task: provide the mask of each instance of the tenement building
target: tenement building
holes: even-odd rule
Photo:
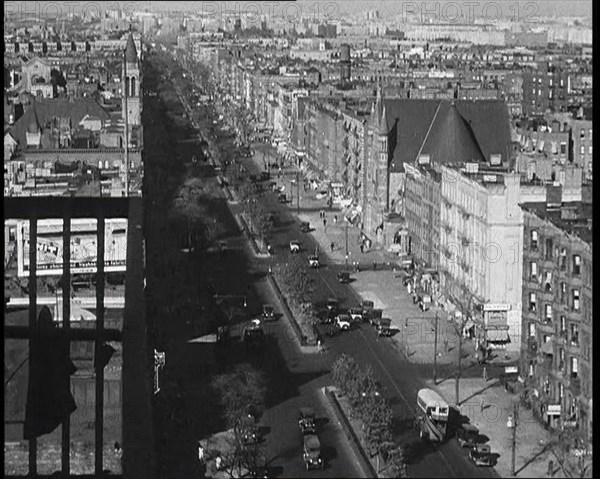
[[[532,404],[536,417],[551,429],[577,428],[587,440],[592,437],[592,364],[593,358],[592,335],[592,294],[591,203],[571,203],[567,205],[558,201],[554,203],[532,203],[524,205],[523,294],[521,373],[531,391]]]

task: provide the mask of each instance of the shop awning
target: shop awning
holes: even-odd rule
[[[554,354],[554,349],[553,340],[551,339],[542,344],[541,349],[542,352],[546,354]]]
[[[508,330],[502,329],[490,329],[486,331],[486,337],[488,342],[501,343],[505,343],[510,342],[509,333],[508,335]]]

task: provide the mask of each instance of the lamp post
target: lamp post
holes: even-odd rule
[[[437,355],[438,323],[439,318],[437,308],[436,311],[435,322],[434,343],[434,347],[433,370],[433,380],[435,386],[437,383]]]

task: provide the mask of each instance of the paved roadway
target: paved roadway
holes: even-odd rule
[[[266,266],[249,257],[245,243],[224,200],[213,203],[211,213],[226,228],[220,238],[228,240],[229,250],[224,256],[214,252],[203,257],[181,253],[177,249],[186,233],[168,224],[168,195],[165,191],[165,170],[157,168],[156,161],[147,161],[147,213],[146,232],[148,256],[149,314],[156,325],[156,340],[166,351],[166,361],[160,392],[156,399],[158,413],[157,426],[161,431],[159,454],[163,477],[191,477],[200,474],[195,459],[195,444],[197,440],[224,428],[216,401],[207,387],[211,376],[239,362],[248,361],[265,370],[268,384],[267,408],[260,423],[265,436],[266,456],[273,474],[280,477],[361,477],[356,460],[338,424],[327,420],[327,413],[317,389],[328,383],[321,361],[303,358],[297,349],[290,348],[289,334],[282,320],[270,325],[264,347],[259,350],[247,350],[241,341],[235,340],[228,346],[189,344],[187,340],[201,334],[202,324],[212,312],[199,303],[186,308],[185,302],[198,296],[198,291],[210,285],[219,294],[233,296],[225,300],[238,309],[238,321],[247,320],[257,313],[262,303],[274,300],[264,277]],[[306,471],[302,458],[302,438],[297,424],[298,408],[306,405],[314,406],[323,422],[319,433],[327,466],[324,471]],[[184,136],[178,135],[177,148],[171,158],[184,164],[198,154],[197,147]],[[194,174],[216,185],[215,173],[209,165],[202,162],[195,167]],[[174,176],[181,170],[178,164],[167,171]],[[247,306],[243,308],[241,296],[246,296]],[[177,399],[177,391],[182,391],[182,399]]]
[[[273,406],[273,411],[278,411],[298,394],[312,402],[310,390],[314,391],[316,387],[331,380],[327,373],[333,360],[342,352],[353,354],[361,364],[372,366],[382,385],[382,392],[391,402],[398,420],[397,434],[407,448],[409,463],[409,474],[413,477],[497,477],[494,471],[478,468],[472,464],[453,439],[440,447],[421,443],[416,432],[409,428],[417,391],[421,386],[420,376],[424,372],[403,358],[388,340],[378,338],[370,328],[364,326],[353,331],[339,335],[326,343],[327,351],[317,359],[308,357],[284,355],[286,366],[276,366],[276,348],[270,349],[270,361],[273,369],[279,372],[272,377],[277,378],[274,383],[275,387],[283,388],[278,406]],[[273,193],[267,193],[263,200],[267,208],[275,213],[277,219],[272,241],[275,255],[285,260],[290,240],[300,238],[306,251],[313,251],[316,245],[311,236],[300,232],[288,207],[279,203]],[[315,303],[324,302],[328,296],[335,295],[345,306],[351,306],[356,299],[348,286],[337,283],[336,275],[339,267],[326,265],[311,273],[315,281]],[[287,435],[285,425],[281,430],[281,440],[288,441],[289,446],[281,443],[279,457],[288,457],[292,463],[291,469],[284,468],[284,476],[300,473],[293,464],[295,454],[299,454],[299,440],[293,439],[293,434]],[[283,381],[289,371],[300,364],[306,365],[316,361],[317,365],[315,376],[302,379],[294,375]],[[239,286],[234,286],[242,276],[231,276],[229,272],[226,276],[227,292]],[[257,173],[261,170],[251,159],[243,160],[249,173]],[[235,262],[242,272],[247,270],[252,271],[252,265],[245,265],[240,261]],[[258,290],[262,280],[259,275],[253,279]],[[339,477],[349,477],[347,471],[339,470]],[[286,420],[274,420],[272,424],[285,424]],[[280,438],[276,433],[271,436],[279,442]]]

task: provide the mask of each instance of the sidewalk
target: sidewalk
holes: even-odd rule
[[[462,378],[460,382],[460,413],[470,419],[470,423],[476,426],[481,434],[488,437],[492,453],[499,454],[495,468],[501,477],[511,477],[512,443],[512,429],[507,427],[508,416],[513,413],[513,402],[518,400],[518,395],[510,394],[494,377],[485,383],[482,378]],[[516,457],[515,464],[516,476],[526,478],[547,477],[549,459],[554,461],[555,469],[559,469],[556,458],[546,446],[552,437],[532,415],[532,411],[524,407],[520,407],[518,425],[516,433]],[[450,404],[455,404],[455,379],[449,379],[435,385],[430,381],[425,382],[428,387],[437,391]],[[552,477],[557,478],[566,477],[561,470],[557,470]],[[480,407],[483,400],[484,408]]]

